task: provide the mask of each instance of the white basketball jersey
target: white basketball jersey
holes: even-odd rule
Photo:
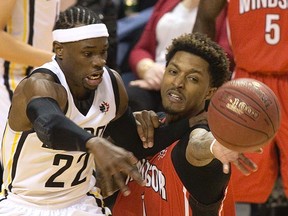
[[[94,167],[93,155],[84,152],[76,151],[63,151],[44,148],[42,143],[38,138],[34,131],[16,132],[7,127],[4,134],[2,151],[4,168],[4,189],[14,197],[21,202],[31,205],[31,204],[40,205],[51,208],[66,206],[76,202],[88,193],[95,184],[95,179],[92,175]],[[112,82],[108,71],[104,68],[103,79],[96,90],[92,106],[86,115],[79,112],[74,103],[72,95],[70,91],[64,75],[54,59],[51,63],[44,64],[42,68],[46,68],[52,71],[58,78],[60,82],[66,89],[68,96],[68,107],[66,116],[78,125],[97,136],[102,136],[107,124],[116,116],[116,105]]]
[[[13,9],[13,13],[8,22],[6,26],[6,32],[16,39],[32,46],[38,48],[45,50],[52,51],[52,31],[58,15],[60,11],[60,0],[17,0]],[[9,90],[14,91],[16,87],[19,82],[24,76],[28,74],[31,69],[28,65],[24,65],[11,62],[0,59],[0,68],[1,78],[2,80],[5,73],[6,86]],[[1,84],[4,82],[1,80]]]

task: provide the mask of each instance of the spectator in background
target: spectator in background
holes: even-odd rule
[[[130,53],[129,62],[133,73],[124,73],[122,77],[125,83],[129,97],[129,104],[133,111],[148,109],[156,111],[162,110],[161,99],[159,90],[164,71],[165,63],[165,52],[166,48],[171,41],[171,39],[184,33],[191,32],[195,21],[198,8],[199,0],[159,0],[154,7],[154,11],[143,32],[140,39]],[[226,38],[225,17],[224,10],[217,23],[219,38],[226,44],[222,44],[226,51],[231,54]],[[136,79],[136,80],[131,82],[129,81]]]
[[[232,185],[234,186],[235,200],[240,203],[253,203],[251,216],[260,215],[288,215],[287,209],[288,205],[287,199],[288,195],[288,98],[288,60],[287,56],[288,44],[288,39],[287,34],[288,24],[287,1],[247,1],[235,0],[231,1],[221,0],[201,0],[196,21],[193,32],[200,32],[208,34],[211,38],[215,38],[215,22],[216,18],[222,9],[228,4],[228,18],[229,24],[231,45],[235,59],[235,70],[232,76],[234,79],[239,78],[251,78],[261,81],[272,89],[280,101],[282,117],[280,128],[276,136],[269,145],[265,145],[263,154],[259,155],[254,154],[246,156],[252,158],[259,166],[258,172],[247,177],[242,175],[233,166],[232,179]],[[269,198],[276,180],[280,174],[285,194],[281,199],[282,190]]]

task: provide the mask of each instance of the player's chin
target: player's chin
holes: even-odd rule
[[[166,113],[173,115],[178,114],[182,114],[184,112],[185,108],[183,105],[184,104],[179,104],[172,103],[165,105],[164,103],[163,106]]]
[[[97,89],[99,85],[100,84],[94,85],[90,85],[86,83],[84,86],[85,88],[91,91],[93,91]]]

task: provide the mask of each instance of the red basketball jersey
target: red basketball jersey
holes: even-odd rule
[[[284,0],[232,0],[228,0],[229,4],[228,14],[228,18],[232,48],[236,64],[236,70],[243,70],[252,73],[257,72],[267,74],[283,74],[288,72],[288,62],[287,58],[288,42],[288,1]]]
[[[112,214],[115,216],[158,216],[162,215],[169,216],[173,216],[177,215],[182,216],[192,216],[192,210],[189,204],[189,196],[190,198],[190,203],[194,198],[188,193],[176,172],[171,159],[171,153],[177,142],[176,142],[157,154],[150,160],[142,160],[141,164],[139,164],[139,169],[146,180],[146,187],[141,187],[133,180],[128,183],[128,187],[131,189],[131,193],[127,198],[120,193],[119,194],[115,203]],[[212,215],[231,216],[235,215],[234,203],[231,194],[225,197],[225,207],[223,212],[223,200],[219,200],[219,202],[209,205],[203,205],[194,200],[197,210],[204,208],[210,212],[210,214],[205,213],[200,215],[210,215],[213,211]]]

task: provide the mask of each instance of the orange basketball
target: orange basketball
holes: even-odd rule
[[[208,123],[211,131],[215,138],[222,144],[228,148],[241,152],[253,151],[258,149],[271,141],[275,135],[280,125],[280,119],[281,117],[279,101],[273,91],[267,86],[261,82],[253,79],[243,78],[229,81],[218,89],[211,99],[208,110]]]

